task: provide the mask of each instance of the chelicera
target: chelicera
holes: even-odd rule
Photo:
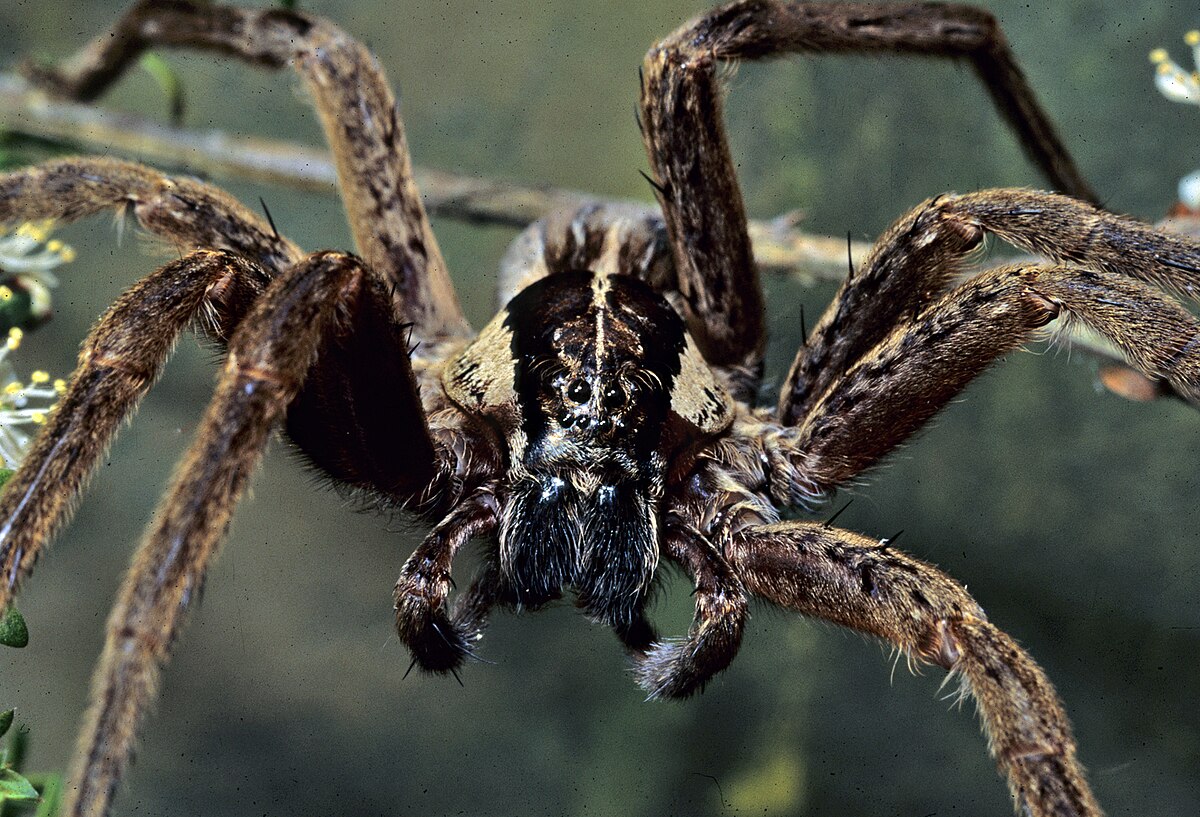
[[[394,585],[396,628],[421,669],[450,674],[470,658],[494,607],[531,611],[568,595],[592,620],[611,627],[634,660],[638,682],[654,697],[688,697],[734,660],[753,597],[879,637],[912,657],[956,672],[973,694],[1019,811],[1034,815],[1098,815],[1062,705],[1043,672],[952,578],[883,541],[820,522],[786,520],[783,511],[810,506],[859,476],[914,433],[990,363],[1065,315],[1106,337],[1153,388],[1200,403],[1200,325],[1163,288],[1193,294],[1200,281],[1200,246],[1098,208],[987,14],[959,6],[732,3],[699,17],[651,49],[643,67],[640,118],[661,211],[594,206],[549,217],[524,233],[503,274],[501,312],[477,334],[464,318],[414,183],[398,109],[380,68],[364,47],[324,20],[289,11],[143,0],[65,69],[34,72],[53,91],[85,100],[100,94],[147,46],[212,50],[267,67],[295,66],[322,116],[359,254],[302,251],[261,218],[211,185],[112,159],[64,158],[0,177],[0,220],[74,219],[115,207],[188,252],[136,284],[105,313],[88,339],[62,402],[0,501],[0,609],[6,607],[120,425],[153,382],[179,332],[197,320],[228,352],[213,402],[141,546],[112,617],[64,813],[104,815],[133,751],[135,732],[185,611],[200,586],[236,503],[276,424],[332,480],[410,509],[433,525]],[[880,51],[969,58],[1030,154],[1062,194],[1009,188],[936,197],[903,214],[847,279],[797,355],[774,407],[758,404],[764,346],[764,305],[722,120],[717,67],[724,60],[831,51]],[[662,639],[644,613],[648,596],[666,560],[695,581],[695,621],[681,640]],[[997,267],[962,279],[967,261],[989,233],[1051,260]],[[474,536],[488,543],[483,571],[450,603],[453,557]]]

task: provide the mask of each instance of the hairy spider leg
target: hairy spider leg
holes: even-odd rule
[[[741,580],[720,549],[698,530],[672,513],[668,519],[663,548],[665,556],[681,566],[694,583],[695,612],[692,624],[686,638],[657,641],[634,656],[639,660],[634,675],[651,698],[682,698],[702,691],[708,680],[727,667],[737,655],[748,616],[749,599]]]
[[[1065,263],[1140,279],[1194,298],[1200,297],[1200,244],[1062,195],[1021,189],[992,189],[962,195],[948,194],[925,201],[900,218],[881,236],[870,254],[843,284],[795,358],[780,397],[778,415],[783,424],[800,424],[825,392],[872,348],[900,326],[912,321],[961,277],[974,249],[980,248],[988,232],[1019,248]]]
[[[451,616],[452,624],[469,648],[482,638],[492,610],[498,604],[504,604],[510,607],[516,604],[515,596],[512,596],[500,573],[499,565],[493,560],[487,560],[465,591],[460,592],[455,599]]]
[[[57,408],[48,417],[46,426],[0,496],[0,610],[6,608],[52,535],[66,522],[78,496],[119,429],[157,379],[180,333],[195,319],[207,315],[218,329],[234,326],[268,282],[264,272],[241,257],[225,251],[200,250],[164,266],[129,289],[105,312],[82,345],[79,363]]]
[[[313,465],[340,482],[432,518],[444,513],[497,468],[499,459],[486,436],[476,434],[454,419],[446,421],[438,406],[445,401],[437,382],[420,382],[412,351],[409,324],[399,322],[386,283],[371,269],[358,287],[357,297],[342,302],[342,320],[320,339],[317,361],[287,413],[286,432]]]
[[[451,570],[453,559],[459,550],[471,537],[491,534],[497,528],[499,507],[493,486],[481,489],[456,506],[430,533],[407,560],[396,583],[393,594],[396,626],[400,638],[413,655],[413,662],[428,671],[440,673],[453,672],[471,652],[471,644],[478,639],[487,610],[482,608],[478,614],[478,624],[450,619],[447,601],[452,584]]]
[[[901,325],[829,388],[800,425],[793,445],[805,478],[827,491],[861,474],[916,431],[1000,355],[1021,347],[1042,327],[1061,314],[1081,322],[1125,351],[1133,365],[1149,377],[1165,379],[1192,402],[1200,401],[1200,324],[1186,309],[1151,286],[1117,275],[1068,266],[1002,266],[976,277],[928,307],[913,323]]]
[[[1200,245],[1060,195],[1022,190],[999,190],[930,200],[897,221],[829,310],[846,321],[822,320],[801,355],[814,354],[822,365],[808,365],[818,383],[827,382],[797,425],[778,427],[765,420],[735,422],[732,436],[716,443],[687,489],[675,497],[674,510],[715,540],[749,591],[783,606],[879,635],[915,655],[961,672],[976,692],[997,757],[1023,814],[1100,815],[1084,779],[1061,705],[1039,668],[1004,635],[984,623],[973,602],[967,609],[945,592],[947,577],[900,558],[886,542],[872,543],[868,560],[865,539],[823,525],[792,523],[754,527],[777,518],[764,497],[787,503],[836,488],[861,474],[916,430],[1001,354],[1019,347],[1060,314],[1080,322],[1107,338],[1146,377],[1164,380],[1183,398],[1200,404],[1200,322],[1158,286],[1195,295],[1200,264]],[[1063,263],[1011,265],[988,270],[951,289],[966,256],[981,243],[985,230]],[[780,414],[790,419],[789,396],[786,392]],[[926,584],[914,583],[903,574],[924,575]],[[863,313],[845,305],[857,300]],[[906,587],[903,597],[888,594]]]
[[[69,222],[115,208],[120,216],[130,212],[138,225],[181,255],[194,249],[225,250],[245,257],[270,276],[304,257],[299,247],[278,233],[268,222],[222,190],[195,179],[168,176],[157,170],[129,161],[97,157],[67,157],[0,175],[0,224],[49,218]]]
[[[1156,232],[1147,226],[1056,194],[998,190],[944,198],[919,207],[897,224],[919,224],[926,241],[938,243],[940,235],[960,236],[970,229],[980,240],[985,229],[1011,242],[1079,266],[1031,264],[1000,267],[978,275],[927,303],[924,293],[912,301],[912,316],[892,316],[897,323],[830,382],[796,425],[797,434],[787,442],[806,481],[824,492],[855,478],[916,431],[998,357],[1025,344],[1042,327],[1061,315],[1079,322],[1108,339],[1146,378],[1168,382],[1175,393],[1200,406],[1200,324],[1183,306],[1143,279],[1195,294],[1200,286],[1200,243]],[[793,417],[786,402],[780,413],[785,419]],[[952,253],[945,258],[952,270],[958,264]],[[942,271],[929,273],[934,289]],[[870,263],[860,279],[874,276]],[[872,258],[890,254],[886,246]],[[873,335],[878,325],[863,330]]]
[[[79,366],[57,411],[0,501],[0,610],[6,606],[54,531],[64,523],[95,464],[156,378],[180,331],[193,320],[221,344],[229,338],[270,277],[302,256],[301,250],[228,194],[197,180],[170,177],[136,163],[102,158],[64,158],[0,176],[0,223],[43,218],[71,221],[111,208],[128,209],[140,226],[182,251],[205,246],[135,285],[105,314],[84,344]],[[458,444],[454,429],[442,430],[443,442],[435,446],[426,423],[409,357],[407,329],[395,319],[387,287],[372,274],[360,289],[363,295],[344,307],[352,312],[353,330],[329,334],[322,339],[323,358],[288,416],[288,432],[312,460],[342,482],[378,492],[422,510],[445,505],[457,495],[448,488],[455,467],[446,447]]]
[[[911,660],[935,663],[963,680],[962,695],[974,694],[994,758],[1006,778],[1018,813],[1032,817],[1101,817],[1102,812],[1087,782],[1064,706],[1044,672],[1007,634],[992,625],[962,585],[944,573],[880,541],[819,523],[785,522],[746,528],[731,537],[724,551],[751,593],[776,605],[878,637],[902,651]]]
[[[274,278],[230,339],[228,358],[213,398],[134,559],[108,624],[104,651],[93,679],[89,708],[65,789],[62,813],[68,817],[103,817],[129,761],[143,712],[158,687],[160,673],[191,600],[197,596],[233,512],[261,458],[274,427],[280,421],[313,362],[321,336],[333,328],[341,306],[353,298],[367,273],[355,258],[343,254],[319,252]]]
[[[764,342],[763,303],[747,229],[745,211],[724,129],[717,65],[724,60],[764,59],[786,53],[886,53],[969,59],[998,109],[1032,159],[1055,187],[1082,198],[1096,200],[1022,74],[995,19],[985,11],[967,6],[925,4],[784,3],[771,0],[739,0],[704,14],[676,31],[648,52],[643,68],[640,122],[654,177],[652,183],[663,210],[675,255],[686,318],[706,359],[714,365],[744,368],[739,398],[753,396],[759,375]]]
[[[871,252],[846,279],[796,354],[780,392],[778,415],[782,423],[790,425],[799,423],[832,382],[845,375],[846,370],[902,322],[911,320],[959,279],[983,244],[983,233],[972,224],[941,218],[937,198],[917,207],[895,222],[876,242]]]
[[[401,321],[412,323],[418,340],[461,339],[471,335],[413,177],[410,156],[398,108],[381,66],[363,45],[326,20],[286,9],[244,9],[210,4],[140,0],[115,24],[58,69],[28,65],[24,68],[34,81],[64,96],[83,101],[95,99],[127,70],[146,49],[156,47],[187,47],[229,55],[255,65],[276,69],[290,65],[297,71],[314,102],[335,161],[340,188],[355,243],[368,265],[384,276],[393,289],[394,307]]]

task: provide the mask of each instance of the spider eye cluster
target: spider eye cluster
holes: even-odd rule
[[[565,381],[560,381],[552,387],[551,394],[557,393],[561,402],[558,408],[558,424],[565,429],[577,427],[584,430],[594,431],[599,428],[608,428],[613,423],[623,425],[620,417],[630,409],[633,398],[633,385],[620,375],[577,376]]]
[[[599,406],[608,411],[617,411],[627,406],[630,401],[630,389],[617,379],[600,384],[600,393]],[[576,377],[567,382],[562,391],[566,403],[579,406],[588,404],[593,398],[593,384],[583,377]]]

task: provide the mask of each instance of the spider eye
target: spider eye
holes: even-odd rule
[[[566,391],[567,398],[576,403],[585,403],[591,398],[591,388],[588,382],[580,377],[571,381],[568,385]]]
[[[628,402],[628,393],[618,384],[614,383],[606,386],[602,399],[602,404],[605,409],[614,410],[623,407]]]

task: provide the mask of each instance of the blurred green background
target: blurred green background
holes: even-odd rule
[[[275,444],[170,666],[117,814],[528,814],[1005,815],[1012,812],[970,710],[958,711],[938,693],[941,671],[891,673],[885,651],[836,629],[757,608],[739,660],[697,700],[646,704],[613,637],[566,606],[535,616],[497,617],[463,683],[403,674],[409,659],[391,632],[391,586],[420,529],[404,519],[357,513]],[[904,528],[903,547],[964,580],[992,617],[1037,656],[1064,697],[1100,800],[1111,814],[1200,814],[1200,537],[1196,509],[1200,416],[1178,404],[1133,405],[1095,389],[1093,364],[1076,354],[1014,354],[860,488],[839,524],[881,536]],[[415,161],[432,167],[648,199],[634,114],[637,64],[649,43],[704,7],[698,2],[313,2],[303,7],[333,17],[373,47],[399,87]],[[743,66],[731,80],[730,126],[750,213],[765,217],[800,207],[813,231],[869,238],[922,198],[945,190],[1038,183],[966,67],[909,60],[829,58]],[[186,339],[161,383],[105,462],[77,516],[20,598],[34,642],[0,654],[0,701],[35,731],[30,771],[65,766],[112,598],[133,546],[212,389],[211,355]],[[1157,219],[1173,199],[1176,179],[1200,164],[1197,109],[1170,103],[1154,92],[1147,51],[1162,44],[1183,58],[1182,33],[1200,24],[1194,5],[1072,1],[1047,4],[990,1],[1028,75],[1109,208]],[[53,324],[28,337],[17,366],[65,375],[90,321],[127,285],[162,261],[102,217],[61,231],[80,257],[62,271]],[[318,128],[293,79],[191,55],[170,54],[190,94],[186,125],[319,141]],[[46,0],[0,5],[0,62],[9,66],[25,53],[60,58],[115,19],[118,3]],[[470,317],[480,324],[493,311],[494,267],[513,231],[436,223]],[[350,245],[335,198],[220,181],[248,204],[265,198],[280,229],[310,249]],[[815,316],[832,293],[770,280],[772,374],[777,380],[797,346],[800,304]],[[161,116],[167,106],[150,78],[133,74],[107,103]],[[673,578],[654,611],[670,633],[687,627],[690,586]]]

